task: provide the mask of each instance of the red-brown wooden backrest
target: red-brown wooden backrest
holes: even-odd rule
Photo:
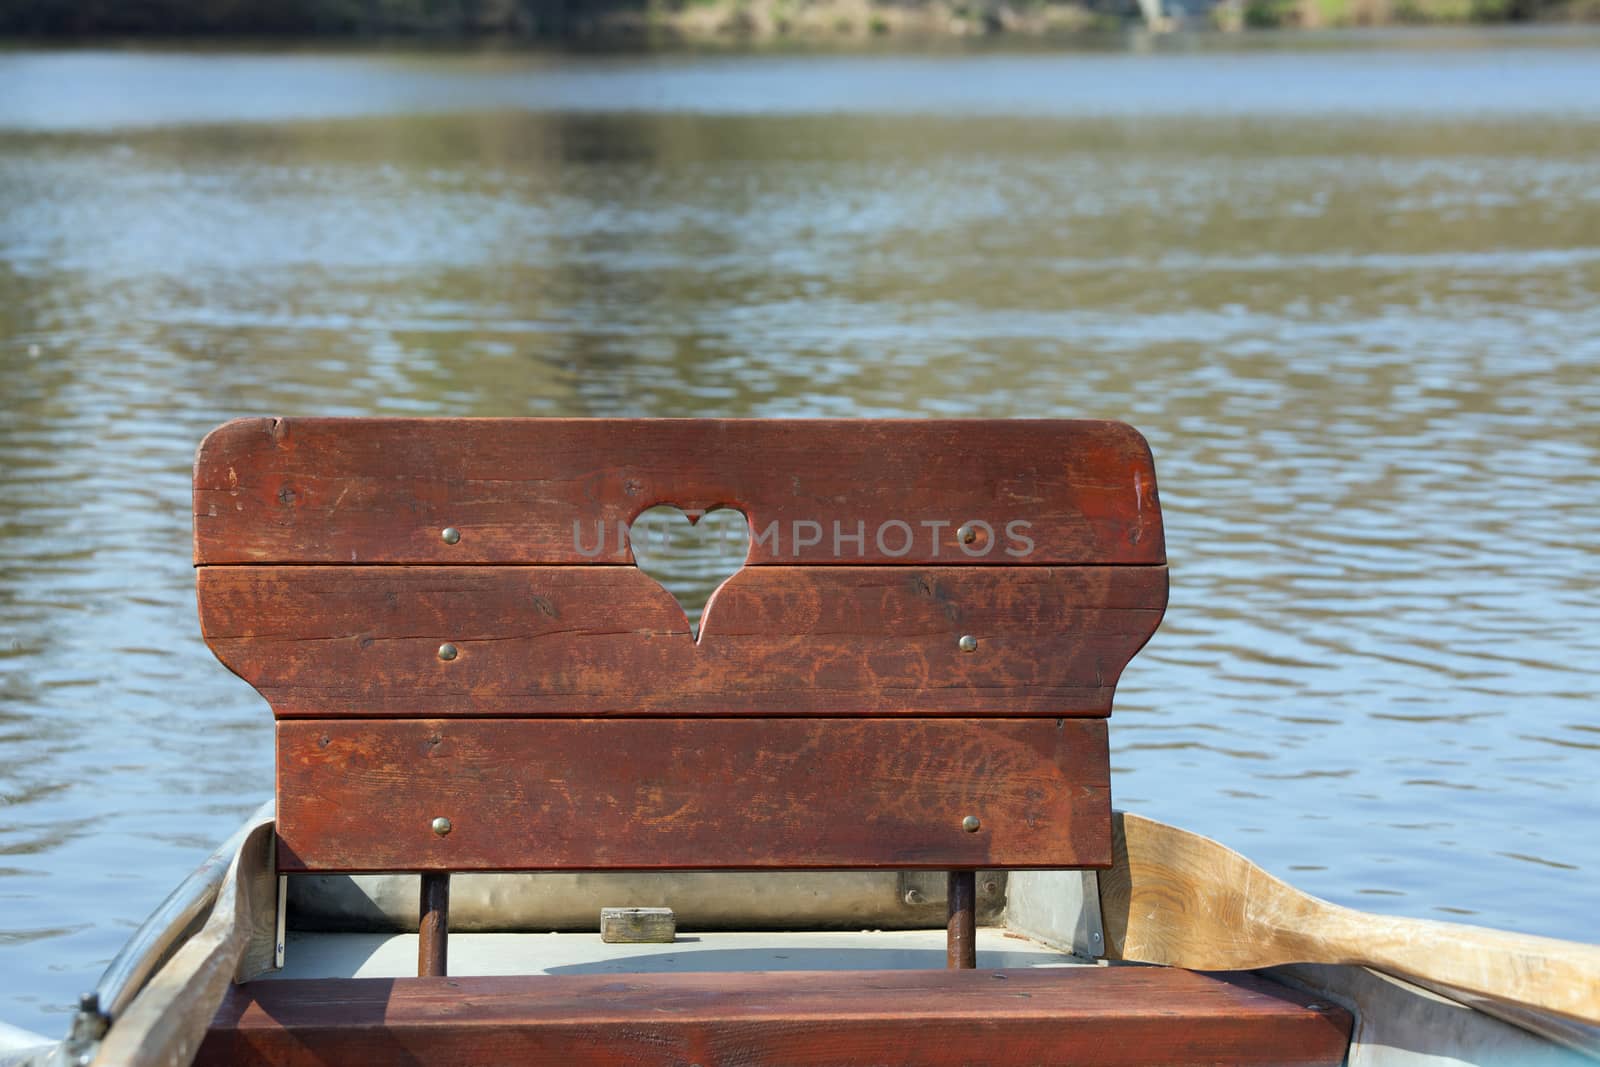
[[[279,868],[289,871],[1106,866],[1110,860],[1110,792],[1105,720],[1119,673],[1160,623],[1167,587],[1161,519],[1149,449],[1136,431],[1115,422],[968,421],[248,419],[222,425],[203,442],[195,466],[195,551],[203,632],[218,658],[267,697],[277,721]],[[743,511],[753,535],[747,564],[708,603],[698,642],[674,597],[636,567],[623,530],[643,511],[657,505]]]

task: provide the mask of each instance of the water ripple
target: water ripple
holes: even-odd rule
[[[806,115],[798,65],[686,67],[677,74],[756,87],[768,113],[756,118],[697,114],[487,110],[464,89],[471,114],[416,117],[416,100],[478,74],[414,59],[415,83],[380,59],[313,75],[383,81],[374,119],[267,121],[304,98],[240,105],[268,62],[223,83],[214,63],[126,60],[179,86],[205,72],[208,94],[143,96],[135,106],[170,122],[146,130],[95,100],[7,95],[21,64],[38,88],[108,59],[0,56],[0,121],[37,127],[0,138],[0,805],[0,886],[9,903],[0,1014],[49,1031],[141,916],[272,787],[267,706],[212,658],[197,634],[189,553],[189,461],[201,435],[232,414],[1070,416],[1127,418],[1145,430],[1158,458],[1174,587],[1167,623],[1124,677],[1112,726],[1116,802],[1219,836],[1320,896],[1372,908],[1595,939],[1600,664],[1600,437],[1600,152],[1591,121],[1524,84],[1539,118],[1509,123],[1439,99],[1401,125],[1353,121],[1343,102],[1279,122],[1250,64],[1208,77],[1253,88],[1224,118],[1171,120],[1149,88],[1217,59],[1126,67],[1142,118],[923,119],[906,113]],[[1409,70],[1458,79],[1470,60],[1406,53]],[[910,85],[918,71],[861,60],[851,76]],[[567,71],[588,86],[643,84],[624,64],[608,75]],[[1542,69],[1591,68],[1600,56],[1577,47]],[[1078,75],[1045,62],[1022,66],[1065,90]],[[714,572],[691,554],[676,565],[690,585]],[[255,125],[184,125],[219,109]],[[483,83],[495,94],[527,73],[499,71]]]

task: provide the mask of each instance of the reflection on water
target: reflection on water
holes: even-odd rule
[[[259,117],[225,65],[196,78],[186,57],[0,56],[0,190],[0,873],[1,1017],[56,1032],[65,1007],[168,888],[271,789],[267,707],[212,659],[197,635],[188,554],[188,463],[205,429],[240,413],[495,415],[1060,415],[1127,418],[1152,440],[1167,510],[1174,599],[1165,627],[1125,676],[1112,726],[1117,802],[1221,837],[1308,889],[1346,904],[1593,939],[1600,756],[1597,452],[1600,448],[1600,87],[1560,91],[1575,65],[1592,72],[1600,51],[1550,47],[1528,79],[1495,79],[1507,52],[1394,47],[1303,57],[1294,121],[1278,106],[1283,55],[1102,57],[1137,110],[1072,98],[1093,80],[1074,64],[1036,57],[1022,67],[1050,107],[926,118],[903,106],[909,60],[851,59],[855,95],[833,115],[801,60],[736,64],[741,105],[721,99],[732,60],[608,61],[581,68],[581,106],[517,110],[549,60],[496,59],[488,95],[471,61],[256,57],[237,77],[277,80],[292,103],[327,81],[379,92],[306,117],[234,126],[172,124],[187,117]],[[1363,122],[1370,71],[1399,65],[1407,84],[1474,88],[1410,100],[1400,122]],[[943,93],[1004,100],[1003,56],[940,59]],[[1193,115],[1183,80],[1252,90]],[[65,98],[58,123],[40,86],[98,84],[98,104]],[[133,65],[123,88],[77,77],[92,62]]]

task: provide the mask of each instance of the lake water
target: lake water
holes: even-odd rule
[[[1217,836],[1310,891],[1358,907],[1600,941],[1600,369],[1600,36],[1456,31],[1019,55],[566,57],[515,55],[0,51],[0,1018],[58,1035],[71,1004],[152,906],[271,790],[270,718],[265,703],[215,662],[198,637],[189,554],[189,462],[204,431],[237,414],[1067,416],[1125,418],[1149,436],[1162,482],[1174,592],[1165,626],[1125,675],[1112,724],[1116,803]]]

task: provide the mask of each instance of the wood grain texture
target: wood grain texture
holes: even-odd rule
[[[248,901],[245,916],[249,924],[246,946],[235,969],[234,981],[241,982],[251,980],[278,967],[278,932],[277,928],[279,877],[276,867],[276,837],[275,829],[265,850],[251,855],[241,866],[241,878],[248,883],[245,888]]]
[[[1158,626],[1168,597],[1165,567],[785,567],[747,568],[732,576],[710,599],[698,644],[677,601],[650,577],[631,567],[302,567],[202,567],[198,580],[202,630],[219,659],[263,693],[279,717],[621,715],[1107,715],[1121,671]],[[459,651],[449,662],[437,654],[446,641]],[[957,647],[963,634],[976,637],[974,652]]]
[[[909,868],[1098,866],[1109,860],[1109,768],[1104,719],[633,719],[435,720],[286,720],[278,723],[279,866],[285,871]],[[441,838],[429,826],[437,815],[451,819],[452,831]],[[970,834],[961,827],[967,814],[979,817],[983,829]]]
[[[233,421],[212,432],[199,448],[194,475],[195,563],[425,563],[620,564],[633,562],[631,551],[615,530],[658,503],[706,511],[728,506],[744,512],[756,537],[775,528],[775,538],[753,542],[749,563],[1162,564],[1164,543],[1150,451],[1139,433],[1120,423],[1041,420],[897,421],[865,420],[259,419]],[[994,536],[962,545],[955,530],[969,520],[989,523]],[[1023,542],[1005,534],[1014,521],[1031,544],[1022,557]],[[846,539],[862,531],[864,542],[834,544],[835,524]],[[440,539],[446,526],[461,531],[454,545]]]
[[[1374,915],[1334,905],[1292,888],[1217,841],[1150,819],[1118,812],[1114,821],[1115,865],[1098,876],[1107,957],[1201,969],[1254,969],[1292,963],[1352,964],[1589,1024],[1600,1024],[1600,947],[1443,922]]]
[[[1249,976],[1208,976],[1162,969],[1088,967],[1026,971],[940,971],[597,975],[592,976],[257,982],[236,990],[218,1013],[196,1064],[266,1064],[281,1067],[344,1064],[450,1067],[491,1063],[558,1063],[575,1067],[654,1067],[660,1065],[831,1067],[841,1064],[934,1067],[980,1064],[1139,1067],[1152,1064],[1339,1065],[1348,1045],[1351,1016],[1333,1005],[1310,1006],[1310,996]]]

